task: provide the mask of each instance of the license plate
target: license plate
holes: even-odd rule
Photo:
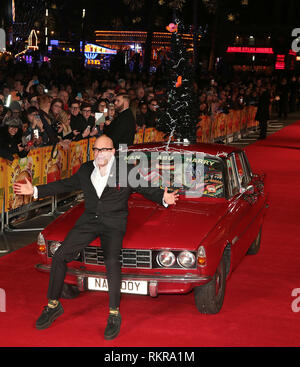
[[[147,295],[148,293],[148,282],[146,281],[123,280],[122,280],[121,285],[121,293],[127,293],[134,294]],[[88,280],[88,289],[91,290],[104,291],[108,291],[108,286],[107,279],[105,278],[99,278],[89,277]]]

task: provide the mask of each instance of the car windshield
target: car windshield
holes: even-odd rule
[[[222,165],[222,161],[216,157],[197,152],[185,152],[133,151],[127,153],[125,157],[127,163],[134,166],[130,173],[129,177],[132,181],[139,180],[142,185],[147,183],[147,186],[164,188],[168,187],[170,191],[178,189],[180,194],[189,198],[202,197],[207,197],[220,198],[224,197],[224,185]]]

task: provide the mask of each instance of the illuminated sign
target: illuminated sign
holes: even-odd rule
[[[116,55],[117,53],[117,51],[115,50],[89,43],[90,44],[85,44],[85,48],[84,49],[85,57],[89,60],[94,60],[99,54],[112,55]]]
[[[87,60],[86,64],[88,65],[99,66],[101,65],[101,61],[100,60],[88,59]]]
[[[284,70],[285,68],[285,55],[277,55],[276,60],[275,69],[278,70]]]
[[[38,48],[38,39],[36,31],[33,28],[33,31],[32,29],[28,38],[28,44],[27,48],[30,49],[37,50]]]
[[[249,53],[254,54],[252,53],[259,54],[274,54],[274,53],[272,48],[254,47],[228,47],[227,49],[227,53]]]
[[[16,13],[15,8],[15,0],[12,0],[11,4],[12,10],[12,18],[13,24],[15,21],[15,17]]]

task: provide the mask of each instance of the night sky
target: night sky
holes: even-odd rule
[[[93,40],[95,30],[148,30],[151,24],[153,31],[165,31],[165,27],[172,21],[172,10],[167,6],[168,0],[137,0],[145,6],[133,12],[122,0],[103,0],[99,1],[93,0],[51,0],[47,1],[35,0],[15,0],[16,6],[17,21],[26,25],[20,26],[21,32],[30,32],[33,25],[37,28],[43,29],[45,3],[49,9],[49,20],[51,29],[55,30],[55,38],[69,40],[80,38],[82,34],[82,9],[86,8],[86,17],[84,31],[86,39]],[[283,37],[284,42],[290,43],[292,29],[300,26],[298,14],[300,14],[300,2],[296,0],[248,0],[248,5],[242,5],[242,0],[209,0],[219,2],[220,8],[217,19],[219,37],[224,37],[225,41],[238,32],[263,36],[268,34],[278,38]],[[209,32],[213,29],[215,15],[209,13],[207,9],[203,4],[205,0],[197,0],[198,9],[196,19],[194,15],[193,6],[196,0],[186,0],[182,12],[177,12],[187,29],[196,21],[199,27],[208,25]],[[146,5],[154,4],[152,13]],[[158,1],[164,1],[164,6],[158,6]]]

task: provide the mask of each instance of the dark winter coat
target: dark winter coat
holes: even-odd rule
[[[133,145],[136,128],[136,125],[134,116],[130,108],[128,108],[122,112],[113,120],[109,126],[108,131],[104,132],[113,140],[113,142],[115,149],[119,149],[119,144],[125,144],[128,146]]]
[[[83,138],[82,134],[89,124],[89,122],[80,114],[76,115],[78,116],[71,115],[70,125],[72,130],[72,131],[76,130],[80,132],[80,134],[76,135],[74,139],[75,140],[77,141],[83,139]]]
[[[19,151],[18,147],[19,146],[17,145],[22,143],[22,131],[20,127],[17,132],[14,136],[13,136],[9,134],[8,130],[8,126],[5,126],[0,129],[0,157],[7,159],[11,161],[14,159],[13,155],[16,154],[21,158],[26,157],[28,153],[29,152],[25,150]]]
[[[261,95],[259,99],[258,106],[258,108],[255,119],[257,121],[266,121],[270,120],[270,113],[269,109],[270,105],[270,95],[268,91],[264,91]]]

